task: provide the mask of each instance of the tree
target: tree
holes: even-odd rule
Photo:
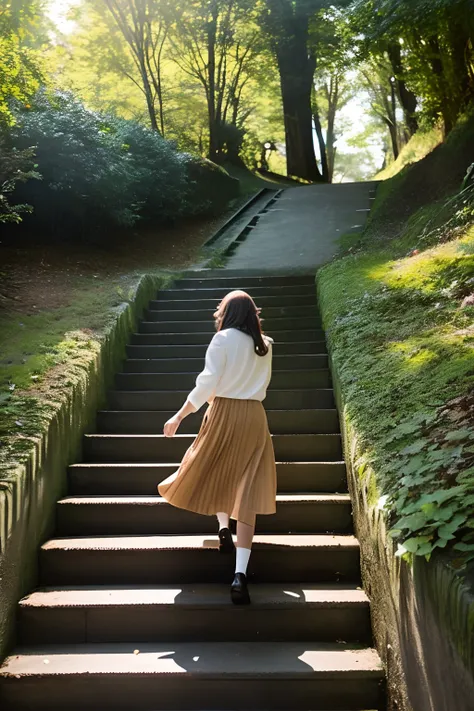
[[[335,8],[316,13],[310,26],[311,42],[317,60],[314,79],[314,90],[312,100],[313,120],[318,140],[321,158],[321,166],[323,178],[326,182],[332,182],[334,173],[337,134],[336,125],[337,114],[349,100],[353,93],[345,77],[351,62],[350,50],[344,41],[340,29],[340,25],[343,18],[341,11]]]
[[[418,120],[416,115],[418,104],[418,100],[416,94],[407,86],[405,69],[403,64],[402,53],[402,46],[399,41],[393,40],[387,44],[387,55],[391,65],[395,81],[397,96],[404,113],[404,117],[406,129],[406,138],[407,142],[418,130]]]
[[[400,125],[397,116],[396,84],[391,72],[391,67],[388,62],[378,58],[374,58],[361,66],[360,71],[361,77],[370,97],[372,111],[384,125],[389,133],[394,161],[398,158],[403,143],[404,127]]]
[[[11,196],[18,185],[40,177],[35,169],[33,148],[28,146],[23,150],[17,150],[11,143],[10,131],[15,122],[13,104],[28,105],[43,80],[43,75],[38,51],[35,47],[35,32],[40,35],[37,31],[42,20],[40,2],[24,0],[11,0],[13,1],[0,7],[0,223],[20,223],[23,215],[31,211],[29,204],[17,204],[11,201]]]
[[[333,71],[326,74],[321,74],[315,78],[315,90],[313,102],[313,112],[315,129],[317,134],[320,149],[322,170],[324,180],[330,184],[333,180],[336,154],[336,143],[339,136],[336,123],[338,112],[347,104],[353,93],[345,76],[342,72]],[[325,128],[325,137],[322,129]]]
[[[271,46],[276,58],[280,77],[284,119],[287,166],[287,173],[310,181],[322,181],[323,177],[318,167],[314,150],[311,99],[313,88],[313,79],[316,66],[316,57],[309,44],[309,24],[312,16],[322,4],[316,0],[265,0],[265,8],[262,14],[262,23],[269,36]]]
[[[38,52],[32,45],[40,16],[40,3],[35,0],[31,3],[26,0],[14,0],[0,7],[0,123],[11,124],[13,120],[13,115],[11,111],[11,102],[15,100],[26,104],[37,90],[44,79]]]
[[[422,116],[434,122],[441,119],[446,136],[474,96],[474,74],[473,70],[474,50],[474,3],[470,0],[396,0],[354,0],[349,10],[350,31],[357,36],[363,35],[362,45],[371,56],[386,54],[390,61],[396,82],[398,97],[405,114],[405,119],[409,135],[416,129],[416,116],[415,97],[422,97]]]
[[[105,4],[128,45],[141,82],[141,88],[145,97],[150,123],[153,130],[160,130],[162,137],[165,133],[163,103],[162,62],[163,51],[168,32],[168,4],[166,0],[105,0]],[[127,76],[134,82],[134,77],[126,72]]]
[[[252,73],[257,55],[260,50],[259,33],[254,21],[253,3],[246,0],[189,0],[175,5],[175,14],[171,38],[173,49],[171,56],[184,73],[197,82],[204,92],[208,118],[208,158],[215,162],[221,161],[236,137],[242,105],[243,90]],[[235,155],[235,147],[230,151]]]

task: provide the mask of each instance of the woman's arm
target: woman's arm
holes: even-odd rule
[[[206,352],[205,365],[204,370],[198,375],[195,387],[188,397],[182,408],[164,425],[164,432],[165,436],[170,437],[174,436],[181,422],[187,415],[200,409],[204,403],[208,401],[214,394],[225,367],[226,357],[222,334],[217,333],[212,340]]]
[[[167,437],[173,437],[182,421],[186,417],[190,414],[196,411],[194,405],[187,399],[185,403],[177,413],[165,423],[164,428],[164,435]]]

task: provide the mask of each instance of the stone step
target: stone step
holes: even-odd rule
[[[115,462],[168,463],[182,460],[185,453],[195,439],[194,435],[179,434],[172,438],[168,438],[161,434],[143,435],[132,435],[90,434],[83,437],[84,460],[91,462]],[[273,435],[272,439],[277,461],[340,461],[342,457],[341,436],[337,434],[325,434],[323,435]]]
[[[140,332],[131,334],[130,341],[132,345],[209,345],[213,333],[216,332],[212,329],[204,332],[193,332],[149,333]],[[309,329],[307,330],[283,330],[275,331],[271,330],[267,333],[272,337],[276,344],[281,343],[302,343],[318,341],[323,341],[325,337],[323,329]],[[275,346],[273,351],[277,352]]]
[[[126,349],[127,357],[134,359],[153,358],[199,358],[204,359],[208,343],[194,345],[127,345]],[[273,346],[274,354],[273,359],[281,358],[288,355],[310,355],[327,354],[327,349],[325,340],[310,342],[294,342],[278,343]]]
[[[179,462],[167,464],[126,464],[120,463],[110,464],[84,463],[71,465],[68,470],[69,480],[69,492],[73,495],[155,495],[157,483],[161,482],[178,469]],[[347,482],[345,462],[315,462],[295,463],[277,462],[277,473],[278,489],[279,493],[310,492],[343,493],[347,491]]]
[[[239,614],[229,602],[229,585],[186,584],[179,587],[172,586],[53,589],[42,589],[24,598],[19,605],[19,644],[72,644],[117,642],[198,642],[202,640],[217,642],[255,642],[312,641],[316,639],[321,642],[343,639],[348,642],[371,643],[371,629],[369,603],[366,594],[357,586],[304,584],[265,584],[252,587],[252,604],[245,614]]]
[[[187,299],[183,297],[167,300],[162,299],[158,300],[152,300],[149,305],[150,310],[175,310],[212,309],[214,312],[221,299],[217,298],[199,298],[199,292],[197,292],[195,298]],[[269,296],[259,296],[257,306],[263,308],[296,308],[302,306],[310,306],[317,311],[317,296],[314,289],[313,292],[308,294],[295,294],[285,295],[283,300],[281,295]]]
[[[190,392],[194,388],[199,371],[193,372],[159,372],[117,373],[115,379],[116,389],[123,391],[129,390],[134,391],[142,390],[171,391],[186,389]],[[327,367],[316,370],[282,370],[274,372],[268,390],[314,388],[331,388],[331,382],[330,372]]]
[[[204,366],[204,357],[199,358],[175,358],[167,359],[163,358],[151,359],[129,359],[124,362],[124,371],[130,373],[171,373],[175,372],[184,373],[200,372]],[[273,357],[273,377],[280,369],[286,372],[300,370],[315,370],[328,369],[328,356],[325,354],[309,354],[305,355],[278,355]]]
[[[164,333],[169,334],[188,334],[201,333],[215,334],[216,330],[214,321],[211,313],[208,319],[204,320],[195,320],[192,316],[192,312],[188,312],[188,319],[184,320],[166,321],[162,319],[148,320],[142,320],[139,324],[139,333],[152,334]],[[264,331],[270,333],[276,341],[280,332],[304,331],[321,329],[321,322],[318,316],[306,317],[292,317],[264,319],[262,324]]]
[[[296,286],[308,286],[315,289],[315,277],[303,275],[289,276],[247,276],[243,275],[237,276],[223,276],[203,277],[188,277],[180,279],[174,282],[173,286],[177,289],[225,288],[236,289],[246,289],[273,286],[281,287]]]
[[[47,541],[40,550],[40,586],[175,584],[213,582],[228,583],[233,569],[232,557],[219,554],[217,535],[118,536],[57,538]],[[267,535],[257,534],[255,539],[248,571],[250,582],[336,582],[360,584],[359,544],[356,538],[350,535],[311,535],[305,534]]]
[[[213,323],[213,318],[216,308],[200,308],[194,304],[191,308],[173,309],[166,310],[150,308],[146,310],[145,321],[158,321],[171,322],[182,321],[189,322],[200,321]],[[267,328],[282,319],[316,319],[319,326],[321,321],[315,305],[289,307],[285,306],[271,307],[266,307],[262,309],[261,317]]]
[[[273,410],[266,412],[270,431],[274,434],[339,434],[339,422],[337,409],[322,410]],[[101,434],[161,434],[166,421],[174,415],[175,411],[125,411],[99,411],[97,417],[97,432]],[[201,425],[205,410],[202,408],[198,413],[192,414],[183,420],[179,429],[179,434],[197,434]]]
[[[215,516],[203,516],[173,507],[157,495],[151,496],[92,496],[69,496],[57,502],[57,536],[133,535],[192,534],[206,533],[215,535],[217,525]],[[278,494],[277,499],[277,511],[275,515],[257,517],[257,533],[336,533],[343,534],[352,532],[352,508],[349,494]]]
[[[190,390],[165,390],[159,391],[155,390],[125,391],[115,390],[109,392],[108,400],[110,408],[116,410],[172,410],[177,411],[186,400]],[[332,388],[312,388],[314,389],[284,390],[269,390],[264,404],[266,410],[327,409],[335,408],[334,394]]]
[[[226,286],[212,287],[208,287],[179,289],[175,288],[165,289],[157,293],[156,301],[181,300],[212,299],[222,300],[234,287]],[[258,305],[260,298],[275,296],[279,297],[282,303],[286,303],[287,296],[311,296],[316,297],[316,288],[314,283],[305,285],[281,285],[253,286],[246,289]]]
[[[310,707],[313,711],[349,709],[356,710],[379,707],[383,675],[381,663],[375,649],[319,642],[245,643],[225,642],[158,643],[140,644],[135,641],[123,644],[92,644],[18,648],[3,668],[2,711],[37,709],[41,711],[82,711],[93,708],[114,711],[164,711],[168,709],[235,709],[244,707],[250,711],[302,711]]]

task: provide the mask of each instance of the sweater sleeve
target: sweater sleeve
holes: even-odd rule
[[[214,396],[219,382],[224,372],[226,361],[226,352],[223,338],[221,334],[217,333],[213,338],[207,350],[205,360],[205,365],[204,369],[197,378],[195,387],[187,398],[198,411],[204,403],[210,401]]]
[[[269,365],[267,377],[265,383],[265,389],[267,389],[271,381],[272,375],[272,368],[273,350],[273,346],[274,340],[268,337],[267,338],[267,343],[269,350],[269,352],[267,356],[270,360],[270,365]]]

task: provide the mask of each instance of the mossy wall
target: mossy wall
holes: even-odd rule
[[[14,642],[16,608],[18,600],[36,585],[38,577],[38,547],[54,533],[56,501],[67,492],[67,466],[80,459],[83,434],[94,430],[97,410],[105,404],[107,390],[111,385],[115,373],[120,367],[130,335],[143,311],[160,287],[172,280],[171,276],[144,276],[138,279],[135,291],[130,300],[119,308],[113,324],[103,336],[96,352],[91,354],[88,364],[72,389],[68,389],[60,408],[52,415],[46,429],[34,444],[28,462],[0,475],[0,660],[4,658]]]
[[[412,566],[395,556],[393,540],[388,535],[388,528],[384,512],[378,508],[379,495],[377,489],[375,472],[368,467],[361,467],[356,457],[358,437],[345,415],[345,399],[336,370],[331,363],[336,399],[340,415],[349,485],[353,503],[355,530],[360,542],[362,574],[364,587],[371,600],[372,623],[376,645],[387,671],[388,691],[387,711],[471,711],[474,707],[474,576],[451,568],[448,554],[437,555],[428,563],[422,558],[416,558]]]

